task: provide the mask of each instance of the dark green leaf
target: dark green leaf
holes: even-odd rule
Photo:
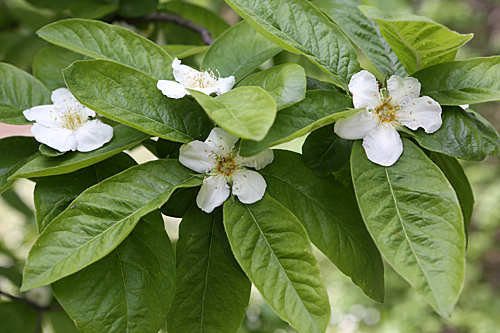
[[[280,204],[266,194],[261,200],[251,205],[242,204],[234,197],[227,200],[224,204],[224,224],[232,250],[237,260],[247,275],[273,310],[293,327],[302,333],[324,333],[328,325],[330,314],[330,307],[326,290],[317,262],[312,252],[308,237],[302,225],[293,214]]]
[[[359,140],[354,144],[351,159],[352,174],[356,195],[363,218],[370,233],[381,253],[391,266],[412,285],[441,316],[449,317],[463,287],[465,274],[465,239],[463,219],[458,199],[452,187],[440,169],[411,141],[403,138],[404,152],[396,163],[389,168],[375,164],[368,160]]]
[[[193,204],[196,204],[196,198],[199,191],[199,187],[192,187],[188,188],[181,188],[174,191],[170,198],[164,205],[160,207],[160,210],[164,215],[173,217],[182,218],[184,215]]]
[[[179,156],[179,150],[182,145],[182,144],[178,142],[174,142],[159,138],[156,144],[156,154],[157,152],[159,158],[178,158]]]
[[[98,19],[117,11],[118,9],[118,5],[115,1],[109,2],[105,0],[81,0],[68,7],[73,17],[88,19]]]
[[[340,93],[344,93],[344,91],[333,84],[333,83],[329,82],[321,81],[311,77],[306,77],[307,81],[307,88],[306,86],[307,91],[312,90],[332,90]]]
[[[37,313],[35,309],[24,303],[17,301],[12,301],[8,302],[0,302],[0,321],[1,325],[2,333],[28,333],[35,332],[37,328]]]
[[[304,165],[301,155],[287,151],[274,150],[276,160],[261,171],[265,178],[267,185],[266,193],[275,199],[294,214],[303,225],[307,232],[313,244],[329,258],[332,262],[370,297],[379,302],[384,302],[384,268],[380,254],[365,227],[354,196],[351,192],[332,176],[325,178],[318,178]]]
[[[46,144],[40,144],[39,149],[39,150],[42,155],[42,156],[49,157],[55,157],[60,156],[66,152],[61,152],[57,150],[45,145]]]
[[[158,4],[158,0],[143,0],[139,1],[135,0],[119,0],[119,5],[118,14],[128,17],[140,17],[156,11]]]
[[[221,244],[229,242],[224,233],[219,233],[218,229],[223,228],[222,219],[222,208],[217,208],[213,214],[205,214],[197,207],[193,205],[183,218],[179,230],[179,239],[176,245],[177,271],[177,277],[176,294],[167,320],[168,332],[175,333],[226,333],[237,332],[245,314],[250,295],[251,283],[240,268],[235,269],[227,256],[232,256],[232,252],[227,253],[226,248]]]
[[[44,318],[49,321],[53,329],[54,333],[80,333],[76,327],[75,324],[65,311],[55,311],[51,312],[44,312]]]

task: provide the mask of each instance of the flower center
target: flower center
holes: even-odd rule
[[[237,166],[234,161],[231,157],[227,157],[225,158],[221,158],[219,159],[217,169],[219,173],[227,177],[232,175],[231,174],[237,169]]]
[[[188,88],[211,88],[215,86],[217,79],[213,72],[200,72],[194,70],[184,73],[184,85]]]
[[[54,119],[56,124],[60,127],[65,128],[69,130],[75,131],[79,128],[85,123],[87,122],[88,118],[86,118],[84,110],[80,107],[72,107],[68,105],[65,113],[60,116],[60,118],[57,117]]]

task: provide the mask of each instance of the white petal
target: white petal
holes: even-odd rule
[[[258,173],[254,171],[244,169],[240,169],[235,171],[233,175],[233,186],[232,190],[234,195],[237,195],[239,199],[242,203],[249,204],[254,203],[262,198],[265,192],[267,184],[262,176]]]
[[[84,106],[83,105],[78,102],[76,102],[80,105],[81,105],[82,111],[84,115],[83,116],[84,119],[88,119],[90,117],[94,117],[96,116],[96,112],[93,110]]]
[[[191,142],[187,144],[182,145],[180,149],[179,159],[180,163],[190,169],[195,171],[199,173],[207,173],[213,168],[217,166],[215,159],[210,155],[211,146],[203,142],[197,140]]]
[[[384,124],[367,134],[363,141],[363,146],[369,160],[377,164],[384,166],[392,166],[398,159],[403,151],[403,146],[399,134],[391,124]]]
[[[378,126],[379,122],[378,116],[373,114],[369,112],[365,109],[358,112],[350,117],[338,119],[334,126],[334,132],[340,137],[344,139],[355,140],[364,138],[369,132],[373,130]]]
[[[257,170],[259,170],[263,168],[269,164],[273,161],[274,157],[273,151],[270,149],[266,149],[258,154],[251,157],[239,157],[240,159],[241,160],[236,163],[239,165],[255,168]]]
[[[431,98],[427,96],[423,96],[410,101],[410,103],[406,104],[397,116],[400,123],[415,131],[418,127],[423,127],[426,133],[433,133],[441,127],[442,123],[441,114],[442,110],[439,104]]]
[[[88,152],[96,149],[102,147],[106,143],[110,141],[113,136],[113,128],[110,126],[101,122],[100,120],[91,120],[93,121],[88,121],[75,131],[75,136],[77,144],[76,149],[81,152]]]
[[[459,105],[461,108],[465,110],[469,108],[469,104],[464,104],[466,105]]]
[[[75,98],[71,92],[66,88],[60,88],[55,90],[54,90],[51,95],[51,99],[54,104],[56,104],[65,101],[70,101],[71,99],[75,99]]]
[[[187,87],[190,89],[194,90],[199,91],[207,95],[211,95],[213,93],[217,93],[218,91],[217,87],[213,86],[215,87],[200,88],[192,87]]]
[[[231,90],[233,87],[235,83],[235,77],[233,76],[232,76],[225,78],[221,78],[217,80],[216,86],[217,90],[217,95],[220,95],[225,93]]]
[[[226,157],[230,154],[233,147],[237,141],[239,137],[234,136],[223,129],[218,127],[213,128],[205,142],[206,143],[211,146],[211,150],[216,154],[220,156]]]
[[[398,76],[392,75],[387,81],[387,87],[389,94],[393,99],[393,103],[401,105],[401,106],[407,103],[411,100],[419,97],[421,85],[417,79],[412,77],[402,78]]]
[[[181,61],[176,58],[175,58],[172,64],[173,71],[173,75],[176,81],[184,85],[186,80],[188,76],[192,76],[191,77],[199,75],[200,72],[188,66],[184,65],[181,64]]]
[[[174,81],[164,80],[159,80],[157,83],[157,88],[162,91],[163,94],[170,98],[180,99],[186,95],[190,95],[189,91],[187,91],[183,85],[179,83]]]
[[[77,145],[75,136],[73,131],[64,128],[56,127],[46,127],[37,123],[33,125],[31,130],[36,140],[50,147],[62,152],[65,152],[70,150],[75,151]]]
[[[30,109],[23,111],[24,116],[31,121],[35,121],[39,124],[43,125],[47,127],[56,127],[55,118],[58,117],[58,113],[55,110],[54,105],[43,105],[39,106],[36,106]]]
[[[379,90],[377,81],[375,76],[366,70],[363,70],[353,75],[348,86],[351,93],[352,93],[354,106],[356,108],[374,108],[377,106],[382,104],[380,98]]]
[[[196,200],[198,207],[202,210],[207,213],[211,213],[214,209],[224,203],[225,200],[229,197],[230,193],[230,189],[228,185],[224,176],[213,176],[204,179]]]

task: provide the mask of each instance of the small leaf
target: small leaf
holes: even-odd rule
[[[294,215],[284,207],[266,194],[261,200],[251,205],[244,204],[233,198],[228,200],[224,204],[224,225],[235,257],[247,275],[273,310],[293,327],[302,333],[324,333],[328,325],[330,314],[330,307],[326,290],[317,262],[312,253],[308,237],[303,227]]]
[[[176,295],[167,319],[168,332],[175,333],[220,333],[236,333],[243,319],[250,295],[251,284],[243,271],[239,268],[235,268],[227,256],[233,254],[221,244],[229,242],[224,232],[220,233],[219,229],[223,230],[222,217],[222,209],[216,209],[213,214],[203,213],[197,206],[193,205],[183,218],[179,228],[179,239],[176,245],[177,273]]]
[[[238,86],[259,86],[268,92],[276,102],[278,111],[290,106],[304,99],[306,90],[306,78],[304,69],[300,66],[296,64],[284,64],[272,67],[248,78],[239,83]]]
[[[369,161],[359,140],[354,143],[351,159],[352,177],[359,206],[366,225],[381,253],[390,265],[416,289],[440,316],[449,317],[463,287],[465,274],[465,238],[462,214],[458,200],[454,190],[440,169],[414,144],[410,140],[403,138],[404,151],[398,161],[390,167],[380,166]]]
[[[0,63],[0,122],[9,124],[20,125],[32,124],[25,117],[22,112],[35,106],[42,105],[52,104],[51,99],[51,94],[43,84],[32,76],[25,72],[9,64],[4,63]]]
[[[176,160],[156,160],[130,168],[123,172],[107,179],[88,189],[75,199],[68,208],[49,224],[33,246],[27,260],[24,273],[23,291],[53,282],[70,275],[86,267],[107,255],[129,234],[141,217],[154,210],[166,202],[174,190],[181,187],[199,186],[202,181],[193,175]]]
[[[44,144],[40,144],[39,149],[39,150],[42,155],[42,156],[49,157],[55,157],[60,156],[66,152],[61,152],[48,146]]]
[[[86,167],[106,159],[136,145],[149,136],[124,125],[118,125],[114,127],[113,139],[102,147],[91,152],[84,153],[78,152],[68,152],[58,157],[54,158],[42,156],[37,156],[23,166],[13,175],[9,178],[27,178],[49,176],[69,173]]]
[[[271,42],[260,34],[244,21],[242,21],[224,32],[220,37],[215,40],[206,53],[203,59],[201,67],[204,70],[210,69],[224,77],[235,76],[236,83],[250,73],[265,61],[271,58],[282,50],[282,48]]]
[[[215,98],[208,96],[201,92],[193,90],[189,90],[192,95],[203,108],[210,118],[229,133],[241,138],[256,140],[262,140],[266,135],[274,121],[276,114],[276,103],[269,93],[259,87],[240,87],[223,94]]]
[[[454,61],[458,48],[468,42],[473,36],[473,34],[463,35],[450,30],[446,27],[437,23],[426,17],[407,14],[396,17],[390,17],[376,8],[368,6],[359,6],[358,8],[368,17],[374,20],[380,27],[381,34],[389,44],[405,67],[407,72],[411,75],[418,70],[440,63]]]

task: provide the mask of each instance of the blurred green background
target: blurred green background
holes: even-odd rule
[[[345,276],[318,252],[316,252],[329,293],[332,310],[329,332],[347,333],[362,332],[384,333],[431,332],[454,333],[491,333],[500,331],[500,164],[498,158],[490,157],[480,163],[467,162],[463,165],[472,185],[476,200],[473,218],[469,231],[469,245],[467,255],[467,277],[463,293],[450,319],[444,319],[436,315],[418,294],[388,266],[386,266],[386,303],[379,304],[369,299]],[[375,6],[389,14],[408,13],[424,15],[461,33],[474,33],[475,37],[459,50],[458,59],[500,54],[500,0],[369,0],[362,3]],[[0,196],[0,290],[18,296],[22,267],[30,247],[37,235],[33,204],[33,193],[34,183],[28,180],[21,180]],[[49,44],[34,35],[36,30],[49,22],[68,17],[88,17],[106,15],[105,11],[101,13],[82,12],[77,9],[58,11],[37,8],[30,3],[44,4],[48,1],[0,0],[0,61],[11,63],[29,72],[36,53]],[[254,290],[240,333],[283,333],[295,331],[277,317],[265,303],[260,295]],[[67,333],[76,332],[71,320],[60,310],[44,314],[44,333]],[[326,75],[302,57],[283,52],[267,63],[262,68],[284,62],[296,62],[305,67],[307,74],[327,81]],[[239,19],[221,0],[192,0],[187,1],[207,8],[221,15],[231,25]],[[470,107],[486,117],[496,128],[500,130],[500,103],[486,103]],[[136,31],[162,44],[169,43],[168,28],[163,29],[164,35],[158,34],[158,29],[149,24]],[[42,288],[24,296],[43,305],[57,305],[48,288]],[[171,238],[175,240],[178,220],[166,219],[166,226]],[[140,160],[152,158],[145,150],[133,150],[131,155]],[[182,62],[197,66],[202,58],[198,55],[187,58]],[[0,311],[0,320],[14,320],[7,317]],[[0,296],[0,306],[8,299]],[[291,148],[300,149],[300,144],[294,143]],[[366,67],[366,60],[361,59]]]

